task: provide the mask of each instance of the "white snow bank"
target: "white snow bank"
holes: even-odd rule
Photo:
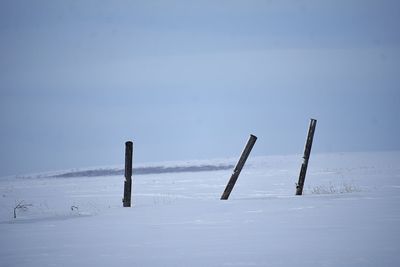
[[[228,201],[218,200],[233,170],[166,173],[133,176],[133,208],[122,208],[123,176],[100,177],[21,179],[0,179],[0,233],[0,266],[173,266],[400,266],[400,260],[400,171],[400,152],[383,152],[379,153],[351,153],[311,155],[304,196],[294,196],[301,160],[301,156],[276,156],[253,158],[246,165]],[[349,183],[361,189],[342,193],[313,194],[312,189],[322,185]],[[17,219],[13,219],[13,207],[21,200],[33,205],[25,211],[17,211]]]

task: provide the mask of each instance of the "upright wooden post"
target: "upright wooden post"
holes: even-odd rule
[[[234,186],[247,159],[257,139],[257,137],[253,135],[250,135],[250,137],[245,148],[244,149],[231,177],[221,197],[221,200],[227,200]]]
[[[128,140],[125,144],[125,175],[124,190],[123,207],[131,207],[131,201],[132,181],[132,166],[133,146],[133,142],[129,141]]]
[[[301,168],[298,182],[296,186],[296,195],[302,195],[303,191],[308,164],[312,146],[314,134],[316,126],[317,120],[311,118],[308,133],[308,135],[305,147],[303,158],[303,162]]]

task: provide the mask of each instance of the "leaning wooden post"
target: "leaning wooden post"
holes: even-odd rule
[[[234,186],[247,159],[257,139],[257,137],[253,135],[250,135],[250,137],[245,148],[244,149],[241,156],[227,185],[221,197],[221,200],[227,200]]]
[[[296,195],[302,195],[308,164],[309,159],[311,151],[314,134],[316,126],[317,120],[313,119],[311,119],[309,127],[308,135],[305,147],[303,158],[303,162],[301,168],[298,182],[296,185]]]
[[[131,207],[131,200],[132,180],[132,164],[133,146],[133,142],[129,141],[128,140],[125,144],[125,175],[124,190],[123,207]]]

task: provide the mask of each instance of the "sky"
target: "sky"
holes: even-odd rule
[[[310,117],[318,120],[313,147],[313,153],[400,150],[400,2],[383,0],[271,1],[122,1],[41,1],[0,0],[0,176],[83,167],[124,164],[124,141],[134,140],[134,163],[239,157],[250,133],[259,137],[251,155],[302,154]]]

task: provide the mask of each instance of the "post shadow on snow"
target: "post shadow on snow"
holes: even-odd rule
[[[232,174],[220,199],[223,200],[228,200],[229,197],[244,166],[257,139],[255,135],[251,134],[247,143]],[[310,119],[310,123],[303,157],[303,162],[301,168],[298,182],[296,185],[296,195],[302,195],[304,186],[307,169],[312,146],[317,120],[315,119]],[[125,144],[125,175],[124,190],[123,207],[131,207],[132,178],[132,165],[133,143],[132,141],[127,141]]]
[[[75,219],[85,217],[90,217],[94,215],[87,213],[70,213],[72,214],[52,215],[43,217],[31,218],[15,218],[12,220],[0,221],[0,224],[27,224],[39,222],[58,221],[62,221],[71,219]]]

